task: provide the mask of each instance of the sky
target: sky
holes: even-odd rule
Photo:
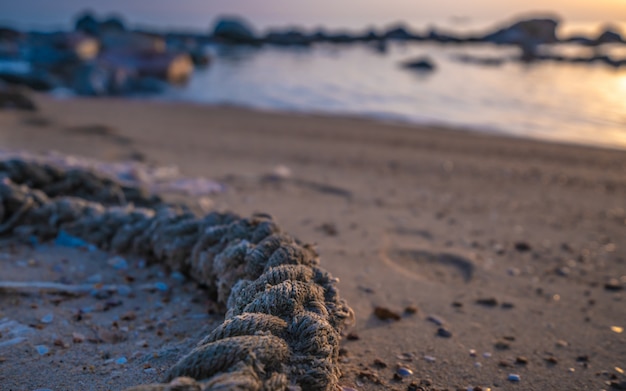
[[[209,28],[217,16],[223,14],[235,14],[244,16],[258,26],[295,24],[310,27],[320,25],[331,27],[365,27],[369,25],[383,25],[398,21],[417,22],[439,22],[453,19],[501,22],[520,14],[532,12],[555,13],[568,21],[603,22],[626,21],[626,0],[439,0],[435,1],[417,0],[204,0],[18,0],[0,0],[0,23],[22,28],[53,28],[69,26],[76,14],[85,9],[90,9],[102,14],[118,12],[134,25],[162,27],[174,27],[205,30]]]

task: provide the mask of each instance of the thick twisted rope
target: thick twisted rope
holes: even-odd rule
[[[314,249],[282,232],[269,215],[258,215],[245,219],[229,213],[211,213],[200,219],[183,208],[166,204],[138,189],[121,186],[115,181],[84,170],[64,171],[46,164],[13,160],[0,163],[0,234],[51,238],[63,230],[105,250],[136,255],[186,273],[205,286],[208,292],[225,310],[225,321],[208,335],[170,370],[167,376],[168,384],[140,386],[130,390],[284,390],[289,389],[330,390],[337,386],[340,374],[338,367],[338,351],[341,331],[354,319],[353,312],[339,296],[336,286],[337,280],[318,266],[318,258]]]

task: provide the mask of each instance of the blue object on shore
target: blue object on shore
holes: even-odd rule
[[[516,374],[509,374],[508,376],[508,380],[512,382],[519,382],[521,379],[520,375]]]
[[[166,283],[160,282],[158,282],[154,284],[155,289],[160,291],[163,292],[167,292],[169,289],[168,285]]]
[[[73,236],[69,234],[63,230],[60,230],[54,242],[55,245],[66,247],[77,248],[86,248],[90,251],[95,251],[96,247],[81,239],[77,237]]]

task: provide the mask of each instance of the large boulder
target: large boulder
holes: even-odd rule
[[[85,11],[79,15],[76,19],[75,24],[75,30],[91,35],[95,36],[99,34],[100,24],[99,22],[91,11]]]
[[[619,32],[615,29],[608,27],[595,39],[595,44],[618,43],[622,43],[626,42],[622,37]]]
[[[215,25],[213,32],[213,37],[218,40],[228,43],[241,44],[246,44],[257,43],[258,40],[251,25],[243,19],[236,17],[226,17],[219,19]]]
[[[498,44],[534,45],[550,43],[554,43],[558,41],[556,30],[559,22],[555,19],[549,18],[537,18],[518,21],[508,26],[499,29],[482,37],[482,41],[492,42]]]
[[[409,31],[409,29],[403,25],[396,25],[388,29],[383,35],[383,39],[398,40],[410,40],[419,39],[420,37],[413,33]]]

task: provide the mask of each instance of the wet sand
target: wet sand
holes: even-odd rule
[[[539,142],[437,128],[389,124],[355,118],[266,113],[237,108],[104,99],[57,100],[38,95],[38,113],[0,112],[0,146],[37,152],[50,150],[107,160],[139,159],[159,165],[177,164],[186,175],[208,177],[224,183],[228,190],[212,197],[215,208],[245,215],[260,211],[273,215],[284,229],[307,242],[316,242],[323,266],[340,279],[341,293],[356,311],[357,323],[342,352],[343,385],[360,389],[408,389],[412,382],[427,389],[464,389],[477,386],[496,389],[606,389],[625,381],[626,333],[617,331],[626,326],[626,152]],[[162,335],[144,334],[114,343],[98,341],[74,345],[71,332],[90,334],[71,318],[73,309],[104,303],[92,297],[93,303],[68,301],[55,305],[49,298],[0,295],[0,317],[40,326],[43,340],[57,333],[69,346],[55,346],[49,355],[40,356],[34,347],[43,343],[34,337],[25,344],[0,349],[0,383],[14,390],[67,389],[80,379],[81,389],[116,389],[158,378],[167,360],[146,373],[141,356],[163,348],[194,343],[200,330],[212,327],[213,318],[185,320],[192,330],[163,327]],[[3,279],[26,280],[42,264],[28,265],[28,259],[39,259],[49,269],[66,256],[71,264],[78,254],[59,254],[24,248],[10,249],[3,243]],[[171,304],[159,300],[159,292],[144,292],[138,297],[161,302],[165,309],[151,310],[133,301],[93,315],[95,327],[105,327],[127,311],[137,311],[137,319],[123,323],[131,333],[153,314],[157,323]],[[104,278],[123,279],[125,274],[113,271],[102,253],[99,265]],[[384,307],[400,315],[400,321],[377,319],[374,307]],[[136,278],[152,282],[164,280],[168,275],[144,276],[142,269],[130,269]],[[176,289],[171,297],[194,298],[194,286]],[[94,366],[93,377],[72,366],[84,361]],[[405,378],[393,379],[399,365],[414,372]],[[211,304],[200,302],[189,312],[207,312]],[[56,321],[40,325],[40,317],[54,312]],[[129,361],[122,365],[105,361],[125,356]],[[135,346],[137,340],[148,340],[149,348]],[[96,271],[67,277],[87,278]],[[509,380],[509,374],[519,375],[519,382]],[[92,351],[109,352],[103,359]],[[408,306],[417,313],[404,313]]]

